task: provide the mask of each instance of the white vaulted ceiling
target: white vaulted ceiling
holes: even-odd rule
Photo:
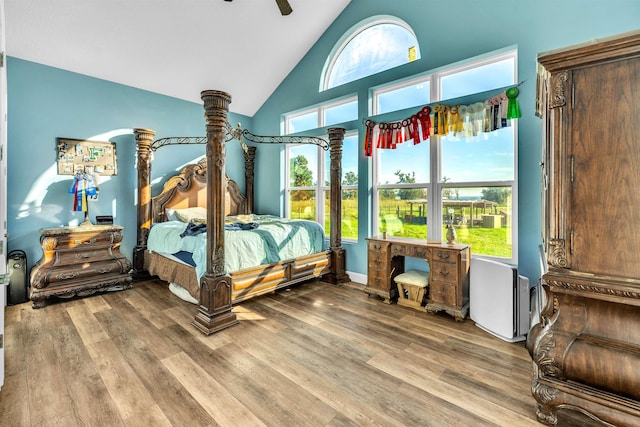
[[[350,0],[289,0],[294,12],[282,17],[274,0],[100,0],[5,0],[7,55],[30,61],[186,100],[201,103],[200,92],[206,89],[223,90],[233,95],[232,111],[249,116],[254,114],[348,4]]]

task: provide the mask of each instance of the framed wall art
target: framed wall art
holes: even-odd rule
[[[93,174],[103,176],[117,175],[116,144],[113,142],[106,142],[65,138],[56,138],[57,144],[57,154],[58,174],[63,175],[74,175],[78,173]]]

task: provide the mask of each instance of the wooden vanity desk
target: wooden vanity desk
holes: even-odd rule
[[[459,321],[464,320],[469,308],[469,270],[471,251],[470,245],[460,244],[453,244],[395,237],[371,237],[366,239],[368,243],[368,280],[363,292],[381,297],[388,303],[395,303],[398,298],[398,293],[394,278],[405,271],[405,257],[423,258],[429,265],[430,273],[426,311],[433,313],[440,311],[445,311]]]

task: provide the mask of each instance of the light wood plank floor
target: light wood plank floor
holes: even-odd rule
[[[207,337],[190,325],[196,307],[173,296],[162,281],[137,282],[132,289],[52,304],[34,311],[29,303],[6,307],[6,380],[0,394],[0,425],[5,426],[385,426],[541,426],[535,419],[535,403],[530,394],[531,362],[523,344],[508,344],[477,328],[471,320],[457,322],[445,314],[434,315],[401,306],[388,305],[362,292],[362,285],[352,284],[338,287],[314,281],[245,302],[234,308],[241,324]],[[573,415],[560,415],[561,425],[587,425],[590,421]]]

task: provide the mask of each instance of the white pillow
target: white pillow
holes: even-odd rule
[[[234,222],[242,223],[244,224],[249,223],[254,221],[254,218],[252,214],[242,214],[240,215],[232,216],[228,216],[227,218]]]
[[[165,210],[166,220],[169,221],[177,221],[179,220],[176,215],[175,210],[176,209],[166,208]]]
[[[203,223],[206,222],[207,210],[203,207],[191,207],[193,208],[177,209],[175,211],[175,215],[178,220],[184,222],[199,222]]]

